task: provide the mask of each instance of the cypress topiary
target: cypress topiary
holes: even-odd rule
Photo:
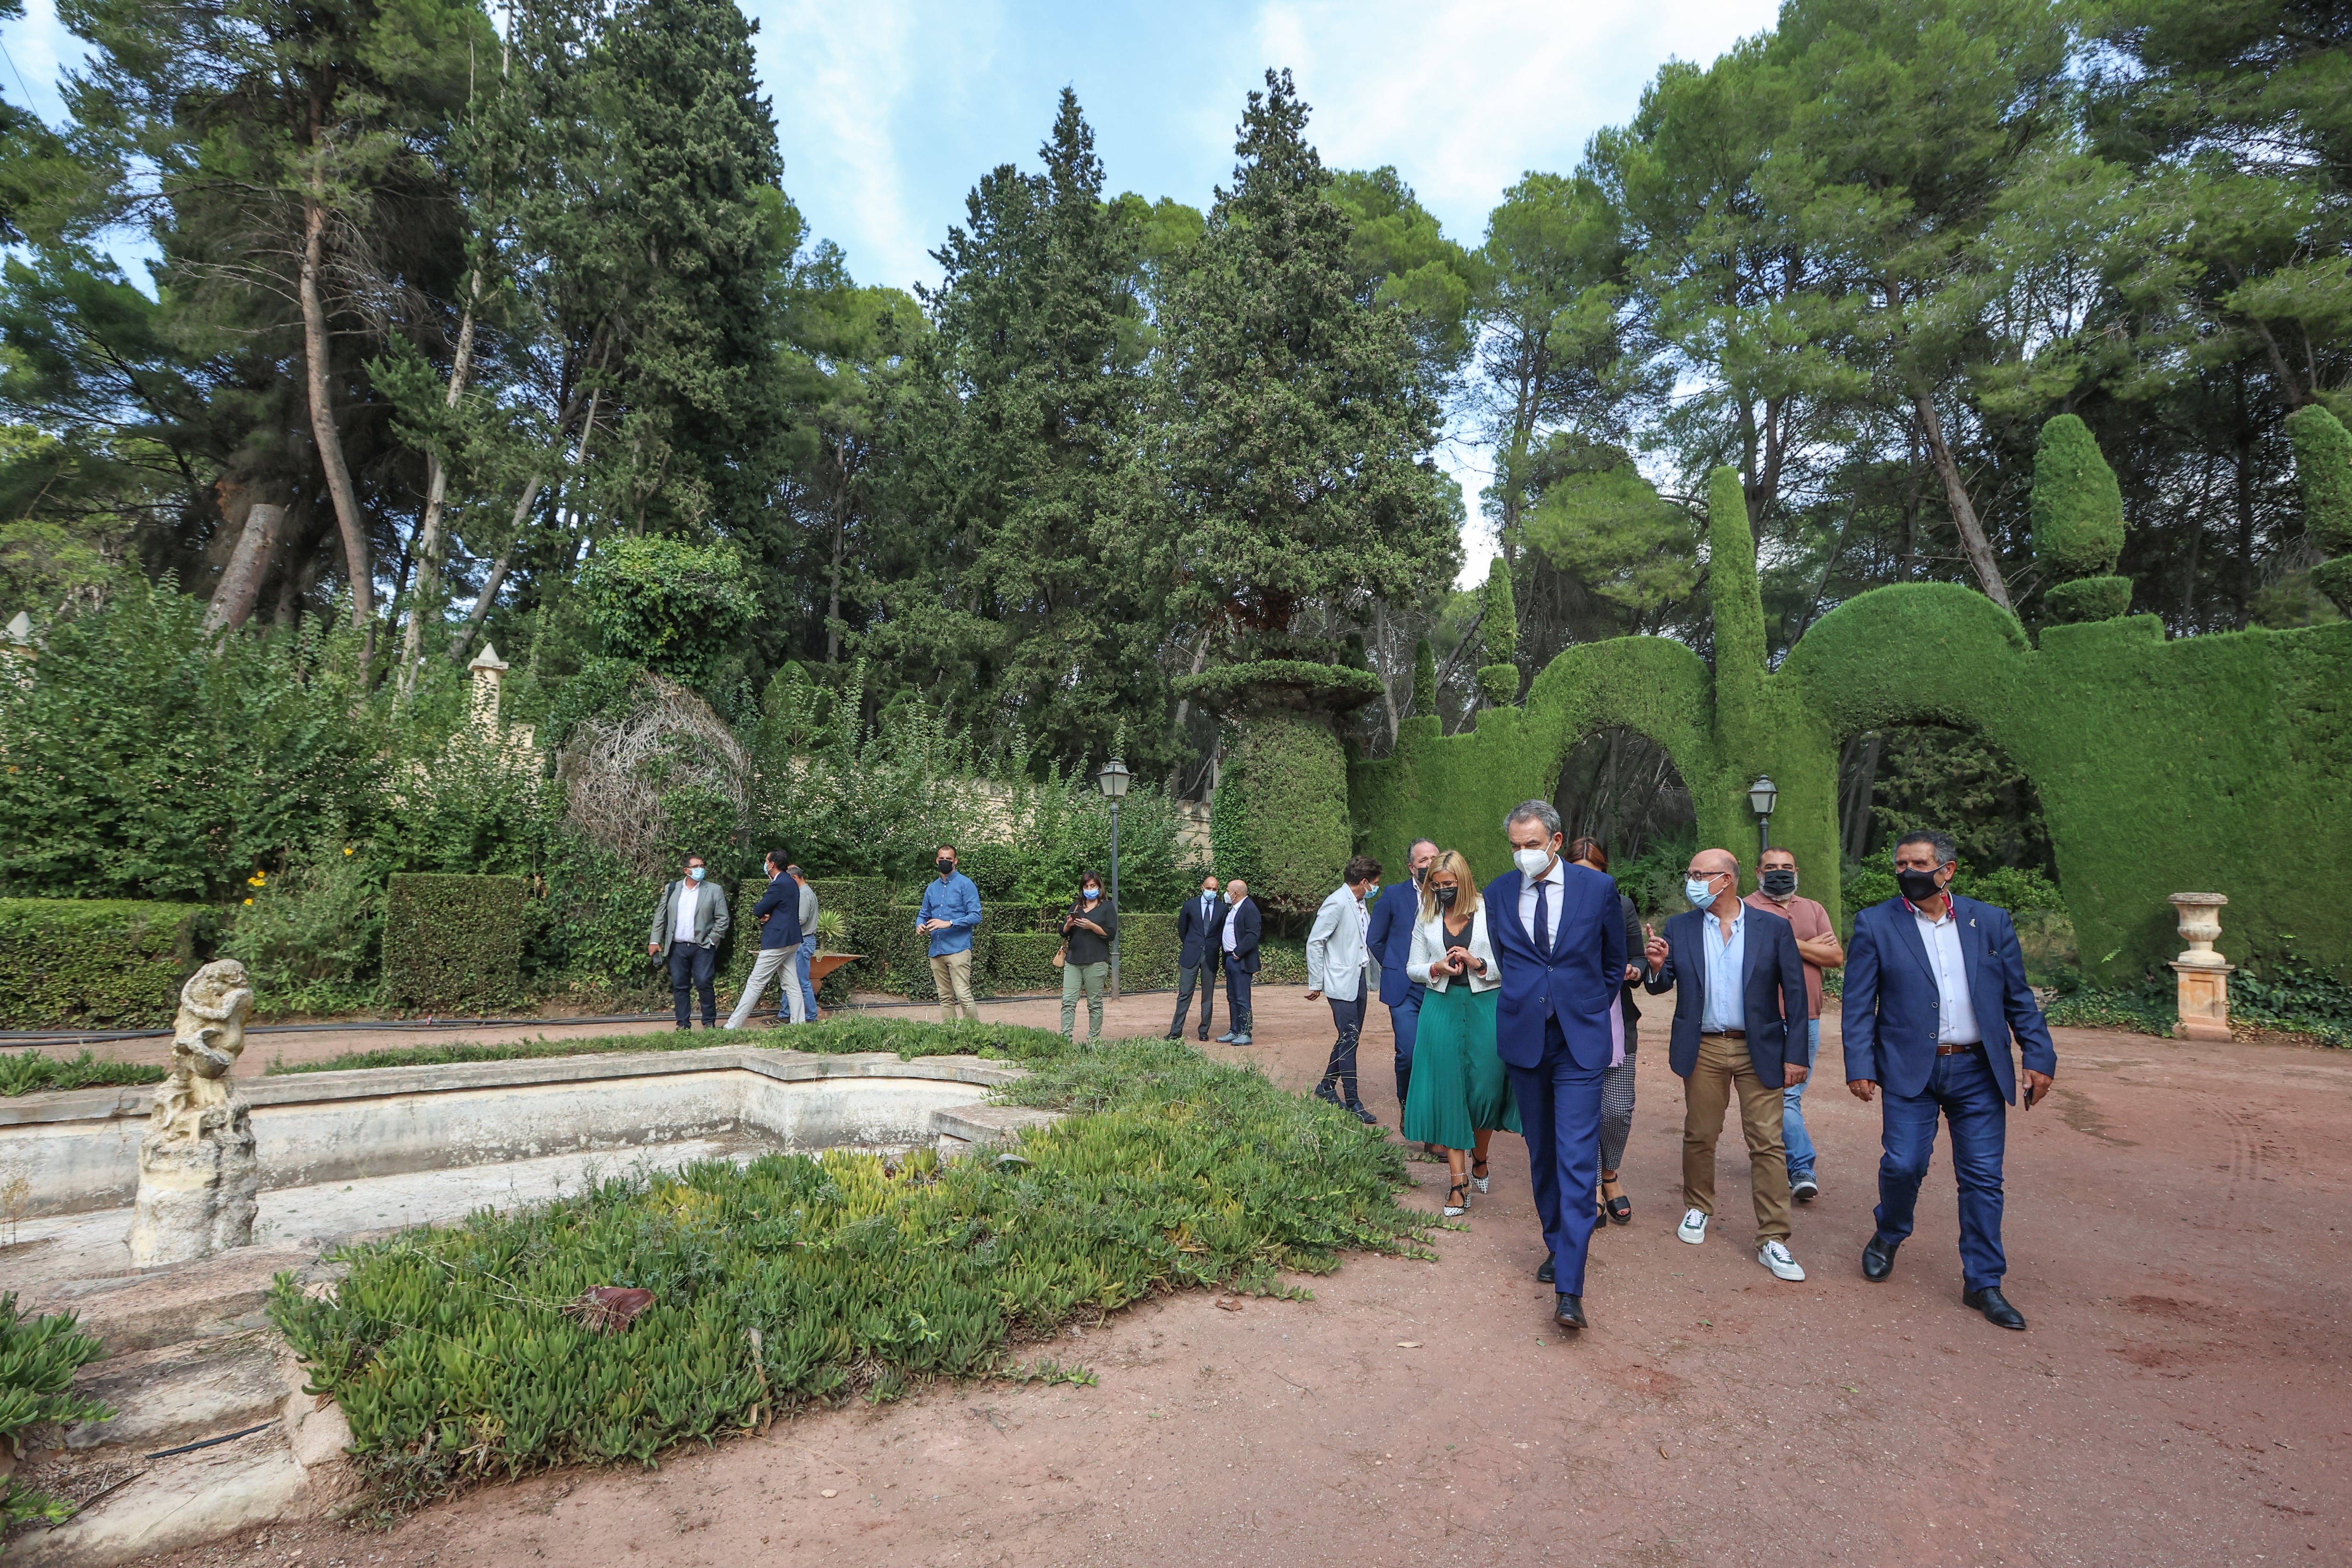
[[[1416,716],[1432,716],[1437,714],[1436,668],[1432,643],[1425,637],[1415,642],[1412,711]]]
[[[2032,489],[2031,513],[2034,553],[2053,585],[2044,595],[2053,618],[2064,622],[2112,618],[2129,610],[2129,580],[2110,576],[2123,547],[2124,529],[2120,487],[2084,423],[2069,413],[2053,417],[2043,425],[2037,446]],[[2074,585],[2079,579],[2105,584],[2096,588]]]
[[[2334,557],[2313,569],[2312,581],[2347,615],[2352,615],[2352,436],[2329,410],[2314,404],[2295,412],[2286,422],[2295,458],[2296,476],[2304,501],[2306,531],[2312,542]]]
[[[1478,671],[1478,684],[1488,704],[1497,707],[1506,706],[1517,700],[1521,675],[1515,662],[1517,634],[1515,595],[1507,567],[1500,554],[1493,558],[1482,597],[1481,634],[1486,662]]]

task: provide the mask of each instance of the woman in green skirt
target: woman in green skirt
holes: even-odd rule
[[[1499,976],[1477,884],[1462,854],[1448,849],[1433,864],[1424,888],[1408,965],[1412,979],[1425,985],[1403,1123],[1405,1140],[1433,1144],[1445,1151],[1452,1183],[1444,1212],[1449,1218],[1466,1213],[1474,1182],[1484,1191],[1487,1147],[1493,1131],[1521,1131],[1506,1068],[1496,1050],[1496,1009]]]

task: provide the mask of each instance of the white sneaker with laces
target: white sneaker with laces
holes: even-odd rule
[[[1806,1277],[1804,1271],[1783,1243],[1776,1239],[1762,1242],[1756,1256],[1759,1263],[1768,1268],[1780,1279],[1790,1281],[1802,1281]]]
[[[1685,1213],[1677,1229],[1678,1239],[1694,1245],[1704,1244],[1709,1215],[1695,1208],[1689,1208]]]

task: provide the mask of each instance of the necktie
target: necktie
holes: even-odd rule
[[[1538,953],[1549,957],[1552,945],[1546,900],[1548,883],[1540,880],[1537,882],[1534,921],[1534,940]]]

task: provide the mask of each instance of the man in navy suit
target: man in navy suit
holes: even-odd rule
[[[1197,1038],[1207,1041],[1212,1023],[1215,981],[1221,956],[1217,950],[1225,910],[1214,874],[1205,876],[1201,890],[1188,900],[1179,912],[1180,985],[1173,1021],[1165,1037],[1181,1040],[1196,984],[1202,995]]]
[[[1614,880],[1604,874],[1561,860],[1561,818],[1549,803],[1530,799],[1511,809],[1504,824],[1516,865],[1484,889],[1490,940],[1501,975],[1496,1026],[1498,1054],[1507,1066],[1527,1139],[1534,1196],[1549,1258],[1537,1276],[1556,1286],[1556,1321],[1576,1331],[1587,1326],[1582,1300],[1587,1247],[1594,1224],[1603,1073],[1619,1052],[1610,1022],[1624,979],[1625,937]]]
[[[1808,995],[1793,928],[1788,918],[1743,903],[1738,893],[1738,861],[1727,849],[1698,850],[1686,868],[1685,896],[1695,908],[1673,918],[1646,943],[1647,991],[1677,993],[1670,1041],[1670,1066],[1685,1083],[1683,1169],[1686,1210],[1676,1234],[1685,1242],[1702,1245],[1714,1206],[1717,1144],[1727,1104],[1736,1092],[1749,1160],[1759,1261],[1783,1280],[1801,1281],[1806,1277],[1787,1246],[1791,1231],[1790,1192],[1782,1132],[1783,1089],[1808,1076]]]
[[[1254,1020],[1251,1004],[1252,978],[1260,967],[1259,948],[1262,937],[1262,919],[1244,880],[1235,878],[1227,884],[1225,908],[1217,940],[1225,977],[1230,1023],[1227,1033],[1217,1037],[1218,1043],[1247,1047],[1252,1043],[1251,1028]]]
[[[1900,895],[1856,913],[1843,989],[1843,1030],[1848,1089],[1865,1103],[1884,1089],[1883,1152],[1874,1235],[1862,1254],[1864,1278],[1880,1282],[1890,1275],[1897,1248],[1912,1232],[1918,1189],[1929,1164],[1939,1115],[1949,1122],[1958,1189],[1964,1304],[2000,1327],[2022,1331],[2026,1321],[2000,1291],[2006,1266],[2000,1237],[2007,1103],[2016,1102],[2019,1073],[2011,1055],[2012,1036],[2021,1049],[2026,1110],[2046,1095],[2056,1069],[2054,1045],[2024,976],[2021,948],[2009,913],[1994,906],[1948,893],[1958,863],[1953,839],[1938,830],[1917,830],[1899,839],[1893,857]]]
[[[1418,920],[1422,886],[1440,850],[1432,839],[1419,838],[1409,847],[1409,880],[1385,890],[1373,905],[1366,940],[1380,973],[1379,994],[1391,1018],[1395,1079],[1401,1122],[1409,1086],[1418,1016],[1426,987],[1412,981],[1407,967],[1413,930]]]

